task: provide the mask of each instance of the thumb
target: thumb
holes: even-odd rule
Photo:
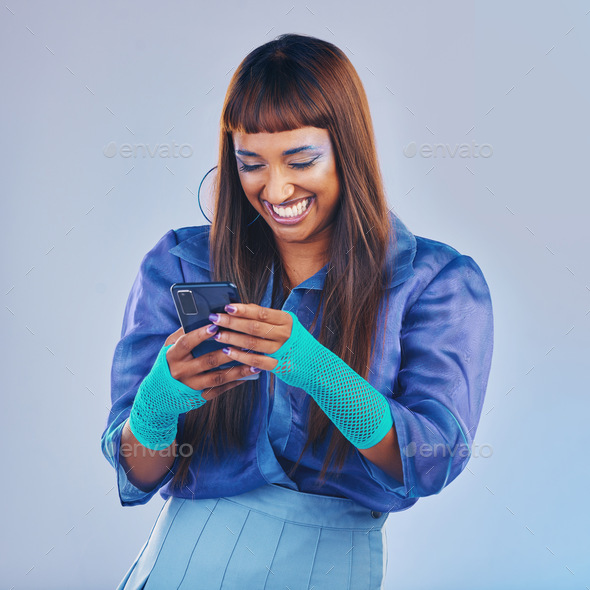
[[[164,344],[164,346],[175,344],[178,339],[185,333],[183,327],[181,326],[180,328],[173,333],[168,336]]]

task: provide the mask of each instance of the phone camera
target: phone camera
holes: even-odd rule
[[[178,290],[178,298],[181,306],[182,312],[186,315],[194,315],[198,313],[197,307],[191,290]]]

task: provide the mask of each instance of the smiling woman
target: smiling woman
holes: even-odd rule
[[[322,587],[373,590],[383,587],[387,566],[386,523],[389,514],[409,508],[421,497],[439,493],[465,469],[483,403],[491,363],[493,336],[491,294],[476,261],[446,244],[414,235],[390,209],[382,183],[368,103],[359,76],[345,54],[331,43],[309,36],[286,34],[255,49],[238,66],[229,85],[222,112],[212,225],[190,226],[168,231],[143,259],[128,301],[112,368],[112,407],[102,439],[102,451],[115,469],[122,506],[145,504],[158,490],[166,502],[143,548],[119,585],[119,589],[204,587],[214,589]],[[211,325],[183,334],[169,292],[173,282],[232,281],[238,288],[242,301],[209,316]],[[194,358],[191,350],[208,338],[217,338],[226,348]],[[228,356],[241,364],[228,370],[211,370],[227,362]],[[261,370],[257,381],[240,381],[253,368]]]
[[[340,204],[340,186],[330,135],[327,130],[313,127],[303,127],[294,130],[271,133],[266,132],[251,134],[236,132],[232,133],[241,184],[246,197],[254,209],[260,213],[272,229],[276,245],[291,285],[295,286],[318,271],[326,263],[332,237],[333,224]]]

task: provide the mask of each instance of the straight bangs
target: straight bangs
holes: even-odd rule
[[[334,118],[331,105],[325,100],[313,71],[308,68],[302,68],[284,56],[280,56],[262,67],[250,66],[245,62],[236,72],[237,80],[229,86],[234,90],[226,97],[221,123],[222,130],[231,136],[232,131],[251,134],[264,132],[271,133],[287,131],[308,126],[324,129],[329,129]]]

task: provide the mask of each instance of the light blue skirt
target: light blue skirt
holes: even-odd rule
[[[382,590],[387,564],[386,521],[388,514],[372,511],[349,499],[299,492],[273,483],[236,496],[197,500],[169,497],[164,504],[144,546],[118,586],[117,590],[338,590]]]

